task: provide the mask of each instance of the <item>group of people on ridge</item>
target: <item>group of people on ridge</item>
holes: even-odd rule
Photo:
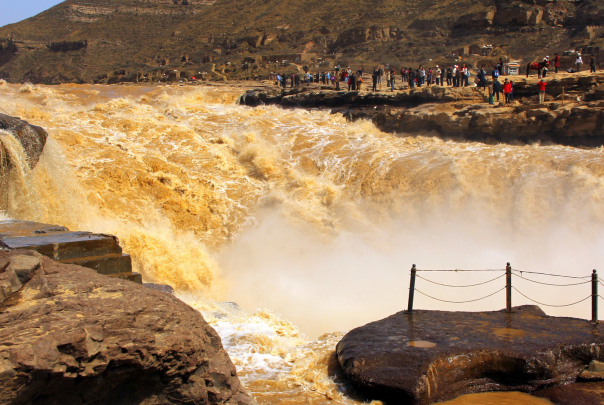
[[[438,65],[427,69],[421,64],[417,69],[402,67],[399,72],[401,82],[407,84],[409,88],[435,85],[458,87],[469,87],[472,74],[466,63],[461,66],[450,65],[445,68]],[[276,81],[279,86],[286,87],[288,80],[291,87],[296,87],[303,83],[318,83],[328,86],[332,86],[335,90],[339,90],[343,87],[347,86],[348,91],[361,91],[364,80],[364,69],[360,68],[354,71],[349,67],[343,70],[337,67],[332,71],[317,72],[313,75],[309,72],[292,74],[288,76],[280,74],[276,76]],[[503,76],[504,60],[500,58],[491,71],[492,82],[488,86],[490,103],[499,102],[502,94],[506,103],[512,103],[514,99],[514,82],[506,77],[501,83],[498,77]],[[384,69],[380,66],[375,68],[371,74],[372,86],[372,91],[376,92],[382,89],[383,79],[385,75],[387,89],[394,92],[397,79],[397,72],[393,67]],[[488,73],[483,64],[477,74],[474,83],[477,87],[487,89]],[[542,62],[538,63],[538,78],[545,78],[551,65],[547,55]],[[542,79],[538,84],[539,90],[539,103],[544,102],[546,82]],[[580,71],[583,62],[581,54],[577,52],[576,69],[567,69],[571,73]],[[556,53],[552,61],[555,73],[558,73],[560,64],[560,56]],[[590,61],[590,72],[596,73],[596,58],[592,53]]]

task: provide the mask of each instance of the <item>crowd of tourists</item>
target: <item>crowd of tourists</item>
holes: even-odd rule
[[[370,74],[366,73],[362,67],[354,70],[349,67],[345,69],[335,67],[332,71],[297,73],[286,75],[280,74],[275,76],[275,83],[283,88],[290,87],[297,87],[303,84],[316,83],[331,87],[336,90],[362,91],[365,79],[370,80],[372,92],[384,90],[395,91],[395,84],[399,81],[407,87],[411,88],[434,85],[456,87],[476,87],[489,90],[489,99],[491,103],[499,102],[501,97],[505,103],[513,103],[514,81],[507,78],[500,82],[500,78],[504,73],[504,61],[501,57],[489,73],[483,64],[479,69],[474,80],[470,80],[472,76],[471,70],[466,64],[442,66],[437,65],[431,68],[427,68],[421,65],[416,69],[408,67],[403,67],[398,71],[393,68],[376,67]],[[544,79],[553,66],[555,74],[559,72],[560,56],[556,53],[551,63],[547,55],[542,62],[530,64],[531,69],[537,69],[538,77],[542,79],[538,84],[540,103],[544,100],[546,83]],[[578,52],[575,64],[577,68],[568,68],[567,73],[579,72],[583,64],[582,56]],[[596,72],[596,61],[595,56],[591,54],[590,65],[590,72]],[[488,85],[489,74],[492,80]]]

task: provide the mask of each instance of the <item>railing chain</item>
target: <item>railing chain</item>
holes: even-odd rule
[[[497,291],[484,297],[472,300],[462,301],[451,301],[439,299],[431,296],[420,291],[416,289],[415,291],[423,295],[435,300],[448,303],[453,303],[458,304],[474,302],[482,300],[494,295],[504,290],[505,286]]]
[[[467,285],[449,285],[436,282],[425,278],[418,275],[416,275],[416,277],[437,285],[448,287],[459,288],[472,287],[486,284],[496,280],[505,276],[505,273],[492,279],[487,281],[475,284]]]

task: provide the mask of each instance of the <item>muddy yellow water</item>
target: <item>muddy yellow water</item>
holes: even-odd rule
[[[503,337],[522,337],[526,335],[526,331],[517,329],[509,328],[497,328],[499,329],[494,329],[493,332],[496,336]]]
[[[459,396],[458,398],[450,401],[440,402],[441,405],[515,405],[519,404],[532,405],[552,405],[552,402],[546,399],[534,397],[527,394],[516,392],[490,392],[492,393],[471,394]]]
[[[335,370],[333,350],[345,331],[406,308],[409,269],[414,262],[421,269],[502,269],[509,260],[515,269],[587,276],[604,260],[604,150],[547,145],[516,146],[450,142],[427,136],[405,137],[382,133],[367,121],[351,123],[326,111],[285,110],[272,106],[251,108],[235,105],[240,89],[191,87],[43,86],[0,84],[0,109],[46,128],[51,135],[40,164],[32,171],[23,165],[24,153],[7,132],[0,131],[0,141],[18,170],[11,170],[8,193],[0,203],[5,217],[54,223],[77,229],[114,233],[146,281],[171,284],[181,298],[200,310],[219,332],[245,384],[261,403],[359,403],[357,396]],[[573,302],[590,294],[587,286],[538,288],[517,277],[514,286],[534,300],[555,304]],[[452,302],[480,298],[503,287],[504,279],[472,289],[450,289],[418,278],[417,290]],[[481,302],[457,305],[435,301],[417,292],[415,308],[459,310],[493,310],[505,307],[503,291]],[[426,278],[444,284],[476,284],[493,278],[495,273],[425,273]],[[568,308],[546,309],[549,314],[589,317],[589,301]],[[533,303],[515,294],[514,305]]]
[[[436,347],[437,344],[433,342],[418,340],[414,340],[416,341],[411,341],[407,344],[412,347],[423,348],[431,348]]]

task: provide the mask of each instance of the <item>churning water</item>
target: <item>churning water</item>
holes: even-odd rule
[[[409,269],[414,262],[421,268],[504,268],[507,261],[520,270],[587,276],[604,261],[604,150],[542,145],[522,146],[451,142],[429,137],[398,137],[380,132],[369,121],[350,123],[325,111],[287,110],[272,106],[252,108],[235,105],[240,88],[88,86],[19,86],[4,84],[0,86],[1,109],[47,129],[51,136],[39,165],[29,173],[24,167],[13,171],[2,216],[54,223],[77,229],[115,233],[145,281],[171,284],[184,301],[199,309],[220,334],[245,384],[261,403],[356,403],[360,400],[340,376],[333,352],[344,331],[406,308]],[[514,284],[535,300],[560,305],[590,295],[589,284],[558,291],[555,287],[537,289],[519,279]],[[455,301],[484,296],[503,287],[503,280],[467,291],[454,291],[418,280],[417,288],[433,296]],[[450,305],[417,294],[415,308],[459,310],[495,310],[505,307],[503,292],[477,304]],[[432,280],[453,284],[475,284],[493,277],[493,273],[451,273]],[[589,301],[572,307],[546,310],[549,314],[588,318]],[[9,133],[0,132],[0,140],[13,160],[20,153]],[[532,303],[521,296],[514,296],[514,305]]]

